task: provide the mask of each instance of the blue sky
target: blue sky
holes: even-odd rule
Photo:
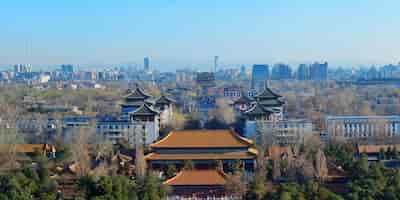
[[[273,63],[277,62],[296,63],[326,60],[333,65],[344,65],[396,63],[400,61],[400,1],[396,0],[301,0],[282,1],[264,0],[242,1],[228,0],[175,1],[137,0],[62,0],[14,0],[0,2],[0,63],[5,64],[23,63],[42,64],[59,64],[63,63],[84,64],[102,64],[132,62],[141,63],[144,56],[150,56],[152,62],[159,66],[180,67],[186,64],[211,64],[214,55],[219,55],[222,63]]]

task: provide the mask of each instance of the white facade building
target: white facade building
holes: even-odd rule
[[[360,138],[387,137],[400,136],[400,116],[327,116],[326,119],[326,127],[329,138],[343,139]]]
[[[305,141],[312,136],[313,130],[312,122],[308,120],[302,119],[289,119],[285,120],[274,121],[268,120],[246,121],[246,137],[254,138],[259,139],[260,135],[259,131],[266,132],[270,132],[262,134],[270,134],[272,138],[271,137],[271,141],[275,144],[283,145],[294,144]]]

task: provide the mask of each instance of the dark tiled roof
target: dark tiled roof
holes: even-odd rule
[[[143,104],[141,107],[131,113],[133,115],[156,115],[160,113],[159,111],[153,108],[147,104]]]
[[[156,104],[169,104],[177,102],[173,99],[163,94],[164,95],[162,95],[157,99],[155,100]]]
[[[133,100],[140,99],[147,99],[151,97],[152,96],[146,93],[139,87],[137,87],[134,91],[124,97],[124,98],[128,100],[133,99]]]
[[[280,95],[273,92],[270,88],[266,87],[262,93],[256,95],[255,98],[258,99],[276,99],[282,97],[281,95],[280,97]]]
[[[236,99],[234,102],[234,104],[247,104],[252,102],[252,99],[251,99],[245,95],[243,93],[240,98]]]
[[[261,104],[257,102],[255,103],[251,106],[249,110],[245,111],[245,114],[248,115],[259,115],[263,114],[274,113],[274,111],[270,109],[265,107]]]
[[[265,100],[260,100],[259,103],[260,104],[264,106],[281,106],[285,103],[284,102],[278,99],[263,99]]]

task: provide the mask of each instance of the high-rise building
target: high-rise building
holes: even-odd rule
[[[254,64],[252,68],[252,75],[251,88],[260,91],[264,88],[265,81],[268,79],[269,79],[269,66],[265,64]]]
[[[282,80],[291,79],[292,75],[292,71],[289,65],[283,64],[275,64],[272,70],[272,77],[270,77],[274,80]]]
[[[372,80],[379,79],[379,72],[375,66],[373,66],[368,70],[367,75],[367,79]]]
[[[310,67],[310,76],[312,80],[317,81],[325,81],[327,80],[328,70],[328,63],[326,62],[322,64],[315,62]]]
[[[147,57],[145,57],[144,60],[144,69],[145,71],[149,71],[150,69],[150,59]]]
[[[214,72],[217,72],[218,64],[218,59],[219,57],[218,56],[214,56]]]
[[[73,73],[74,72],[74,68],[73,65],[69,64],[63,64],[62,66],[61,64],[61,69],[63,73]]]
[[[300,64],[297,70],[297,72],[296,76],[298,80],[310,80],[310,67],[308,65],[304,64]]]
[[[28,64],[16,64],[18,65],[14,65],[14,72],[17,73],[28,73],[32,72],[32,65]]]

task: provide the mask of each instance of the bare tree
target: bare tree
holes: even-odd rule
[[[136,151],[135,166],[136,176],[139,180],[140,178],[142,181],[146,174],[146,161],[144,157],[144,153],[143,148],[141,145],[136,145]]]
[[[174,112],[172,116],[173,116],[172,124],[172,128],[176,130],[180,130],[184,128],[185,122],[185,118],[182,113],[178,112]]]
[[[19,158],[24,155],[17,152],[17,145],[20,144],[24,143],[23,141],[23,137],[22,137],[18,134],[14,128],[6,129],[1,127],[0,132],[0,153],[1,151],[0,158],[0,167],[5,170],[9,170],[16,169],[18,166],[18,162]]]
[[[246,194],[247,190],[246,184],[244,180],[242,178],[242,174],[239,172],[235,172],[234,174],[228,175],[226,184],[225,185],[225,190],[226,190],[228,194],[230,194],[233,199],[238,200],[242,199],[245,194]]]
[[[91,142],[92,136],[94,133],[93,129],[87,128],[80,128],[74,133],[71,144],[71,151],[73,159],[75,163],[76,168],[76,172],[78,176],[84,176],[89,175],[91,168],[91,155],[90,153],[92,149],[91,148]]]
[[[234,122],[235,118],[234,111],[233,107],[228,104],[227,100],[223,99],[218,99],[216,103],[217,105],[217,107],[216,112],[214,117],[215,117],[218,119],[222,119],[226,124],[230,124]]]
[[[327,159],[323,151],[319,148],[315,156],[316,157],[315,164],[316,176],[319,180],[323,180],[328,174]]]

